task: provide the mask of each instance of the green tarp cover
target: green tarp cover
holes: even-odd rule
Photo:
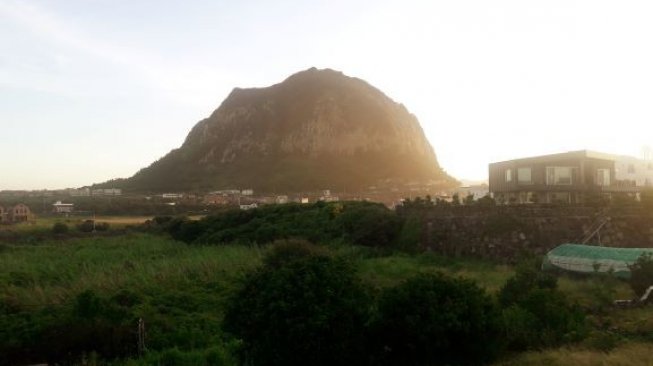
[[[644,253],[651,253],[653,256],[653,249],[647,248],[620,248],[604,247],[576,244],[563,244],[548,252],[544,264],[544,268],[550,268],[552,267],[575,272],[589,273],[594,272],[605,272],[612,271],[621,276],[629,276],[630,272],[628,266],[632,264]]]

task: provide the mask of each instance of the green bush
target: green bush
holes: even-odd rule
[[[353,206],[343,212],[336,221],[336,225],[343,230],[345,239],[355,244],[367,246],[382,247],[388,247],[393,243],[401,227],[401,219],[394,213],[381,204],[369,204],[363,205]]]
[[[228,303],[223,325],[225,330],[242,340],[241,361],[249,365],[357,365],[365,358],[364,345],[364,326],[368,318],[369,300],[351,265],[342,260],[323,256],[310,256],[303,259],[290,261],[279,267],[265,266],[249,274],[240,290]]]
[[[279,268],[292,262],[314,256],[320,255],[325,256],[327,255],[327,251],[320,247],[305,240],[299,239],[291,239],[287,240],[279,240],[274,242],[263,260],[265,265],[270,268]]]
[[[64,223],[60,222],[56,222],[52,227],[51,231],[55,234],[64,234],[68,233],[69,229],[68,225],[67,225]]]
[[[507,347],[512,350],[520,350],[544,348],[582,339],[586,332],[585,315],[577,305],[570,304],[565,295],[558,290],[556,278],[539,270],[538,262],[530,260],[518,265],[514,276],[507,281],[498,294],[499,301],[502,306],[503,337],[507,343]]]
[[[77,225],[77,227],[78,231],[88,233],[93,231],[95,227],[94,221],[92,220],[85,220]]]
[[[441,274],[421,274],[394,288],[388,289],[382,294],[379,305],[378,317],[372,330],[375,347],[375,353],[379,359],[373,363],[384,363],[394,365],[477,365],[492,361],[498,354],[501,348],[497,338],[500,333],[499,313],[493,301],[485,292],[473,282],[465,279],[447,277]]]
[[[641,255],[635,263],[630,266],[631,275],[629,283],[634,292],[639,296],[642,296],[649,287],[653,285],[653,255],[645,253]]]
[[[531,290],[536,289],[553,289],[557,288],[557,279],[555,276],[540,270],[541,262],[535,259],[530,258],[519,263],[516,268],[515,275],[509,279],[502,288],[498,295],[499,302],[502,306],[506,307],[519,302],[526,297]]]
[[[395,244],[397,236],[404,221],[397,214],[379,203],[361,202],[327,203],[319,202],[311,205],[290,204],[284,205],[271,205],[248,211],[232,210],[215,215],[208,216],[198,221],[191,221],[185,218],[154,218],[154,229],[158,229],[162,226],[173,238],[187,243],[220,244],[237,242],[246,243],[267,244],[279,239],[300,238],[316,243],[323,243],[340,240],[353,244],[378,247],[387,247]]]

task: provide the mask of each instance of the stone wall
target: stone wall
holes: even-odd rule
[[[469,206],[424,208],[403,212],[408,215],[419,215],[422,221],[421,244],[425,249],[456,256],[463,255],[497,259],[512,262],[522,253],[544,254],[549,250],[563,243],[579,243],[600,226],[600,228],[587,244],[620,247],[653,247],[653,213],[640,207],[612,208],[573,207],[567,206],[532,206],[508,206],[486,207]]]

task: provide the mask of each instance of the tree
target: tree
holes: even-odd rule
[[[503,307],[502,316],[504,338],[509,349],[516,350],[521,350],[555,346],[567,341],[580,340],[586,333],[584,314],[576,305],[570,304],[562,292],[557,290],[557,279],[551,275],[541,272],[538,260],[528,260],[517,266],[515,275],[507,281],[500,291],[498,297],[500,303]]]
[[[643,253],[631,267],[630,265],[631,275],[629,283],[634,292],[639,296],[642,296],[648,288],[648,287],[653,286],[653,254],[649,253]]]
[[[473,282],[465,279],[447,277],[441,274],[421,274],[394,288],[384,291],[380,299],[378,317],[373,328],[373,332],[376,346],[375,351],[379,359],[375,363],[385,363],[393,365],[477,365],[491,361],[496,357],[500,349],[497,339],[500,332],[498,312],[491,298]]]
[[[317,255],[301,259],[293,258],[284,264],[276,260],[248,275],[239,291],[228,303],[224,321],[224,329],[242,340],[241,360],[246,364],[255,365],[347,365],[360,364],[366,357],[363,349],[365,324],[368,319],[369,300],[351,265],[343,260]]]

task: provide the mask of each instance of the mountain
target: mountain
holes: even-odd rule
[[[265,88],[235,89],[211,115],[194,126],[181,147],[174,150],[130,178],[111,181],[104,184],[129,190],[170,191],[206,190],[236,188],[252,188],[260,192],[294,192],[323,189],[354,191],[378,184],[392,185],[413,182],[432,182],[445,186],[455,182],[439,166],[433,149],[426,138],[416,117],[408,112],[404,106],[395,102],[366,82],[329,69],[320,70],[313,68],[295,74],[278,84]]]

